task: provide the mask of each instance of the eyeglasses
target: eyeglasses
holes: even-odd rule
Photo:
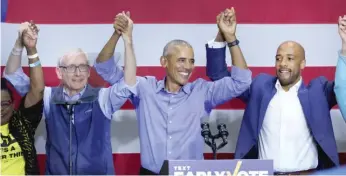
[[[89,70],[90,66],[86,64],[82,64],[78,66],[73,65],[67,66],[59,66],[59,68],[64,68],[67,72],[72,73],[76,72],[77,67],[78,68],[80,72],[87,72]]]
[[[2,101],[1,102],[1,107],[7,107],[11,105],[12,104],[12,100],[4,100]]]

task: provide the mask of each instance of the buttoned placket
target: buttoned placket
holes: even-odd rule
[[[167,120],[167,158],[171,158],[172,154],[172,130],[171,132],[172,128],[172,119],[173,107],[172,102],[175,96],[174,94],[170,94],[169,92],[168,97],[169,95],[168,110],[167,115],[168,113]]]

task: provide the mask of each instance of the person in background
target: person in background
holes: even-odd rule
[[[342,18],[340,15],[338,22],[338,30],[340,37],[341,35],[342,43],[342,47],[339,53],[338,63],[336,67],[335,80],[335,84],[334,89],[339,108],[344,119],[346,122],[346,16],[345,14]],[[342,166],[317,172],[311,175],[346,175],[346,165]]]
[[[299,174],[308,174],[318,170],[331,168],[339,165],[339,161],[337,149],[330,113],[331,108],[337,104],[334,92],[334,82],[328,80],[322,76],[312,80],[308,86],[305,86],[301,73],[306,64],[304,48],[299,43],[292,41],[285,41],[278,47],[275,58],[276,76],[265,74],[260,74],[254,78],[250,88],[238,97],[247,104],[238,138],[235,154],[235,159],[267,159],[274,160],[274,174],[280,175]],[[216,39],[212,49],[208,50],[207,59],[208,77],[212,80],[216,81],[230,75],[225,64],[225,45],[228,43],[224,41],[221,34]],[[337,68],[345,70],[346,62],[338,62]],[[343,42],[346,40],[345,35],[341,35]],[[345,86],[345,81],[338,83]],[[342,59],[341,52],[338,57]]]
[[[56,70],[57,76],[61,81],[61,85],[56,87],[44,87],[43,99],[44,101],[44,114],[47,133],[46,150],[46,170],[45,174],[50,175],[115,175],[113,160],[111,141],[111,124],[112,114],[122,106],[132,93],[131,92],[136,83],[136,64],[134,54],[128,51],[125,52],[125,69],[123,77],[110,87],[106,88],[94,88],[88,84],[88,79],[90,75],[90,68],[87,55],[82,49],[75,49],[65,53],[63,57],[59,58]],[[9,60],[7,66],[11,66],[4,75],[13,85],[21,88],[22,94],[28,89],[26,89],[30,84],[27,77],[20,67],[20,59],[16,60]],[[122,32],[124,42],[127,46],[132,43],[130,35],[132,34],[132,27],[127,30]],[[68,113],[68,109],[72,109],[72,120]],[[80,102],[75,105],[65,105],[76,101]],[[72,125],[73,134],[70,137],[70,125]],[[32,55],[37,57],[37,52]],[[72,166],[70,164],[71,160]]]
[[[37,53],[37,48],[36,48],[38,29],[36,25],[32,22],[27,22],[21,24],[17,41],[8,59],[20,59],[21,53],[23,46],[26,48],[30,68],[29,70],[30,82],[29,91],[25,94],[23,96],[18,110],[14,110],[14,104],[13,93],[8,82],[5,78],[1,78],[1,126],[0,130],[1,140],[1,175],[40,175],[34,141],[35,132],[42,118],[43,102],[43,95],[44,85],[43,74],[39,58],[35,53]],[[12,70],[6,69],[5,72],[8,72]]]
[[[338,32],[342,39],[342,48],[339,55],[338,62],[336,69],[335,78],[335,85],[334,89],[339,108],[344,119],[346,122],[346,68],[344,67],[346,64],[346,15],[342,16],[344,17],[339,16]]]
[[[248,88],[251,83],[251,71],[248,69],[244,58],[238,46],[232,53],[231,51],[233,66],[231,77],[226,77],[214,82],[204,80],[200,78],[190,83],[188,81],[194,69],[194,64],[195,60],[192,46],[187,42],[183,40],[172,40],[164,47],[160,62],[162,66],[166,71],[166,77],[161,80],[157,80],[154,76],[137,77],[136,94],[132,94],[130,98],[136,109],[136,113],[139,124],[139,132],[141,153],[141,162],[140,175],[158,175],[164,160],[171,159],[189,159],[193,160],[203,159],[204,147],[204,142],[200,132],[200,126],[202,118],[208,116],[213,108],[239,95]],[[235,16],[233,8],[227,9],[218,16],[218,26],[229,42],[234,40],[236,24]],[[111,59],[99,63],[95,66],[98,73],[106,81],[112,85],[116,83],[116,79],[112,79],[117,74],[109,71],[116,66]],[[128,22],[122,20],[122,24],[117,29],[122,32],[124,27]],[[125,51],[133,49],[128,46],[126,46]],[[230,16],[227,21],[225,13]]]

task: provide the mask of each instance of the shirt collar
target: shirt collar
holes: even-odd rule
[[[299,81],[293,86],[291,87],[289,91],[292,91],[290,90],[297,92],[298,92],[299,89],[302,83],[302,77],[300,77]],[[280,90],[284,90],[283,89],[279,81],[279,80],[278,78],[275,85],[276,89]]]
[[[86,84],[84,87],[80,92],[73,96],[69,96],[66,90],[65,89],[64,87],[63,90],[64,97],[68,97],[66,98],[71,99],[74,97],[78,97],[78,99],[83,95],[86,89]]]
[[[166,76],[165,78],[159,81],[158,82],[157,84],[156,93],[160,92],[161,90],[165,90],[166,92],[170,92],[169,91],[165,89],[165,84]],[[182,87],[179,91],[183,90],[184,93],[189,94],[191,93],[191,83],[188,83]]]

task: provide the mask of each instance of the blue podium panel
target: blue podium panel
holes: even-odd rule
[[[246,159],[241,160],[165,160],[160,172],[161,175],[187,176],[247,176],[260,176],[273,175],[273,160],[264,160]]]

